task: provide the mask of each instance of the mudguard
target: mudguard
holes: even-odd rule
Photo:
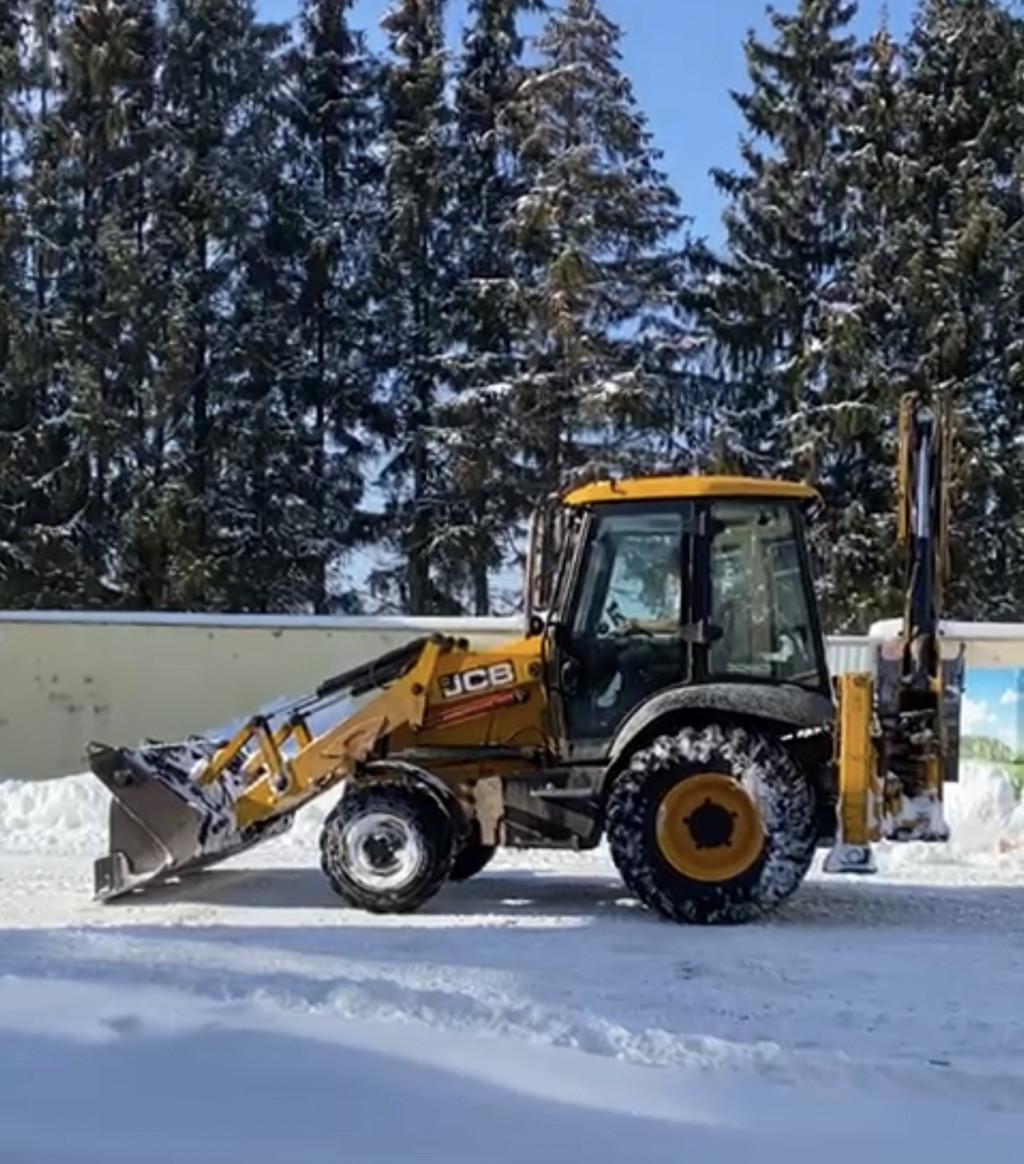
[[[612,743],[608,758],[609,769],[656,721],[667,715],[688,712],[714,712],[780,726],[792,731],[829,728],[834,720],[834,705],[829,697],[796,686],[759,684],[737,681],[677,686],[664,689],[634,709],[620,726]]]

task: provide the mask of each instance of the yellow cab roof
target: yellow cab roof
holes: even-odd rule
[[[767,478],[756,478],[737,476],[668,475],[614,480],[609,479],[594,481],[571,490],[562,497],[563,503],[570,506],[582,506],[605,502],[651,500],[737,498],[774,499],[786,501],[812,501],[820,496],[813,487],[797,482]]]

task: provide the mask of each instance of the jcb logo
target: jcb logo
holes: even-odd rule
[[[514,665],[510,662],[501,662],[485,666],[472,668],[465,671],[448,674],[440,677],[439,682],[442,697],[447,699],[465,695],[478,694],[494,688],[514,685],[516,679]]]

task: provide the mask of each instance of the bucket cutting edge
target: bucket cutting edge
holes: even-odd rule
[[[111,747],[103,744],[90,744],[88,756],[90,769],[111,794],[108,831],[110,852],[94,861],[94,898],[105,902],[140,888],[195,872],[240,853],[257,842],[286,831],[292,823],[292,813],[244,830],[236,828],[232,801],[221,783],[202,790],[191,780],[194,764],[208,758],[218,745],[205,740],[195,739],[175,745],[154,744],[136,749]]]

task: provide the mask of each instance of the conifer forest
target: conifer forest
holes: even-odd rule
[[[853,35],[854,0],[778,0],[765,36],[746,38],[747,86],[732,95],[744,122],[743,142],[721,142],[722,242],[713,246],[694,231],[685,190],[673,189],[620,55],[624,35],[595,0],[470,0],[454,34],[446,0],[391,0],[372,49],[347,0],[302,0],[290,25],[260,21],[253,0],[4,0],[0,7],[0,608],[503,615],[517,609],[525,517],[538,497],[603,472],[735,471],[808,480],[823,492],[818,569],[827,629],[854,632],[899,609],[893,502],[897,399],[910,388],[950,392],[958,425],[950,617],[1024,621],[1024,15],[997,0],[920,0],[908,34]]]

